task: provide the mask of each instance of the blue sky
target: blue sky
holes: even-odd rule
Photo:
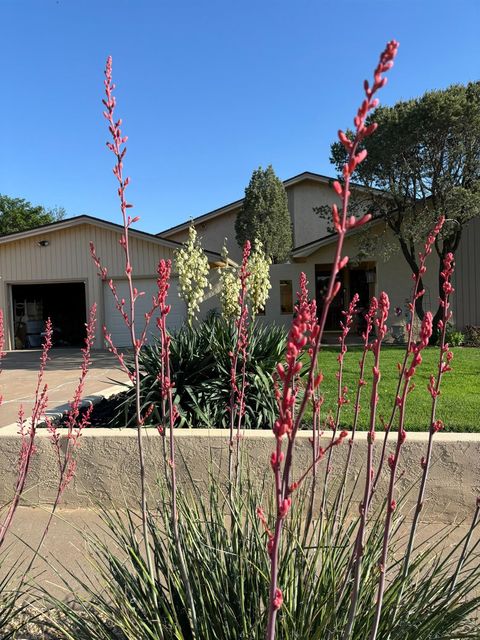
[[[384,105],[421,94],[427,90],[479,79],[480,61],[480,1],[469,0],[243,0],[0,0],[2,92],[0,103],[1,150],[0,155],[0,193],[26,198],[36,204],[65,206],[68,216],[86,213],[118,222],[119,215],[111,170],[112,158],[104,146],[107,135],[102,113],[103,68],[106,55],[112,54],[119,112],[129,139],[125,170],[132,180],[129,195],[143,230],[155,232],[240,198],[254,168],[271,164],[283,180],[306,170],[330,174],[329,147],[339,127],[348,127],[360,98],[363,79],[369,76],[387,39],[397,38],[401,45],[397,63],[381,96]]]

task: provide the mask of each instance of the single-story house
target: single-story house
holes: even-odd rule
[[[128,297],[123,250],[119,243],[123,230],[121,226],[98,218],[84,215],[0,237],[0,308],[4,310],[5,349],[39,347],[45,319],[51,316],[57,344],[75,346],[82,343],[88,309],[95,302],[97,306],[97,326],[95,348],[104,347],[102,326],[106,325],[118,347],[129,345],[129,336],[107,284],[101,281],[89,252],[89,243],[93,240],[98,255],[117,284],[119,297]],[[334,202],[337,198],[331,187],[332,178],[306,172],[284,181],[292,223],[294,245],[289,261],[271,266],[271,291],[262,320],[287,325],[291,322],[300,273],[304,270],[319,307],[332,262],[337,237],[329,233],[327,222],[316,215],[312,208]],[[344,253],[352,259],[340,276],[342,287],[339,295],[333,304],[326,330],[336,334],[341,313],[356,291],[360,295],[360,306],[366,307],[370,297],[384,290],[390,295],[392,313],[389,321],[391,326],[400,323],[395,311],[405,316],[412,285],[411,275],[401,252],[395,251],[386,261],[375,255],[358,258],[358,237],[354,230],[346,236]],[[137,318],[142,322],[156,288],[156,266],[161,258],[173,259],[175,250],[187,239],[190,220],[155,235],[131,228],[131,249],[136,288],[146,293],[137,302]],[[454,321],[460,329],[470,324],[480,326],[480,217],[467,224],[456,258]],[[202,314],[218,306],[218,268],[224,266],[221,250],[225,237],[233,264],[240,261],[241,251],[235,240],[235,219],[242,206],[243,199],[197,217],[194,221],[209,261],[212,286],[202,306]],[[429,260],[430,267],[425,280],[425,308],[436,308],[438,296],[438,259],[434,251]],[[185,305],[178,295],[177,278],[173,272],[169,301],[172,307],[168,324],[172,330],[181,325],[185,318]],[[396,243],[395,239],[383,220],[379,219],[370,224],[368,232],[377,236],[382,243]],[[353,186],[352,192],[363,189]]]
[[[336,242],[336,235],[329,233],[327,222],[314,213],[313,208],[339,201],[331,186],[333,178],[310,172],[305,172],[284,181],[292,223],[293,249],[288,263],[271,265],[272,287],[263,317],[264,321],[280,323],[288,326],[291,322],[300,273],[305,271],[313,294],[320,306],[325,285],[330,273]],[[359,252],[358,234],[354,231],[347,235],[343,253],[352,259],[340,275],[342,287],[339,295],[333,303],[326,330],[336,334],[343,310],[356,292],[360,295],[360,307],[366,307],[371,296],[386,290],[391,300],[390,326],[398,323],[407,316],[407,305],[411,295],[412,283],[411,273],[400,250],[392,251],[387,260],[375,255],[363,256],[361,260],[357,259]],[[455,294],[453,307],[455,323],[460,330],[468,324],[480,326],[480,218],[476,218],[466,226],[456,257]],[[226,237],[230,256],[238,261],[242,255],[235,239],[235,219],[243,204],[242,199],[193,219],[204,246],[219,253]],[[438,258],[434,250],[427,263],[428,269],[424,282],[425,291],[424,308],[437,309],[438,296]],[[368,225],[368,233],[376,236],[379,242],[398,248],[398,242],[384,220],[378,219]],[[183,242],[187,237],[190,220],[159,233],[162,238]],[[352,185],[352,195],[365,190],[362,186]]]
[[[117,346],[129,345],[129,337],[123,320],[115,308],[113,297],[106,283],[101,282],[90,254],[89,243],[93,240],[97,254],[108,269],[109,276],[115,280],[119,297],[127,297],[124,254],[119,242],[124,227],[91,216],[81,215],[29,230],[0,237],[0,308],[4,310],[5,349],[40,347],[45,318],[52,317],[56,344],[74,346],[82,344],[88,310],[93,303],[97,303],[97,324],[95,348],[104,348],[102,325],[107,326]],[[151,299],[156,290],[156,266],[161,258],[173,259],[175,249],[180,246],[178,242],[133,229],[129,232],[136,288],[146,293],[137,302],[137,319],[141,324],[151,305]],[[184,302],[178,297],[177,280],[173,273],[169,299],[172,308],[169,317],[170,328],[178,327],[185,319]],[[220,254],[208,251],[207,255],[212,269],[223,263]]]

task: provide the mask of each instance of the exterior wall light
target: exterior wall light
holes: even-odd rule
[[[49,246],[50,242],[47,240],[41,240],[36,244],[41,247],[45,247]]]

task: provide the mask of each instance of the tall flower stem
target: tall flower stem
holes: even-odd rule
[[[403,386],[401,394],[397,399],[399,407],[399,420],[395,452],[389,456],[388,461],[390,469],[390,478],[387,499],[387,510],[384,528],[382,551],[379,563],[380,578],[378,586],[374,620],[369,640],[375,640],[379,627],[386,581],[388,552],[393,516],[396,506],[396,502],[394,493],[397,471],[402,448],[406,438],[405,426],[405,416],[407,395],[413,389],[412,380],[418,367],[422,361],[421,351],[428,345],[432,332],[432,314],[427,311],[422,322],[419,342],[412,349],[412,359],[403,376]]]
[[[347,347],[346,340],[351,328],[359,299],[357,292],[350,303],[347,311],[343,311],[344,319],[340,324],[342,331],[339,338],[340,346],[340,351],[337,359],[339,367],[336,374],[337,382],[337,405],[335,417],[333,424],[332,439],[335,439],[337,431],[340,425],[341,415],[343,406],[348,403],[347,393],[348,389],[343,383],[344,361],[348,349]],[[323,519],[325,515],[328,495],[329,479],[332,469],[332,462],[333,448],[331,448],[327,457],[322,496],[320,518],[320,530],[322,530]]]
[[[412,274],[414,284],[410,301],[408,307],[410,316],[407,328],[407,341],[402,365],[398,364],[399,372],[397,386],[395,394],[395,399],[399,396],[402,385],[404,375],[414,340],[415,311],[417,302],[424,294],[424,290],[419,288],[427,269],[426,264],[427,258],[431,254],[433,246],[444,224],[445,218],[441,216],[433,229],[429,234],[425,242],[423,250],[419,254],[419,263],[418,272]],[[381,455],[372,486],[370,501],[372,500],[382,473],[386,454],[388,439],[393,423],[399,407],[397,402],[394,402],[389,420],[385,425],[385,433],[383,441]]]
[[[181,577],[185,589],[188,605],[193,637],[198,639],[198,630],[196,610],[184,555],[179,521],[177,494],[177,483],[175,445],[174,431],[178,413],[173,397],[173,390],[174,386],[171,375],[170,354],[170,344],[171,340],[167,330],[166,321],[171,306],[166,303],[171,271],[171,261],[160,260],[157,272],[158,298],[159,316],[157,320],[157,326],[160,332],[161,350],[161,377],[160,382],[163,406],[168,405],[169,426],[169,455],[168,464],[170,468],[171,514],[171,523],[179,562]]]
[[[351,436],[348,442],[348,451],[344,467],[341,484],[336,516],[339,520],[341,518],[348,474],[350,467],[354,444],[361,408],[361,398],[363,389],[366,385],[365,374],[366,359],[369,352],[372,348],[370,341],[370,337],[373,327],[377,310],[377,301],[374,297],[370,304],[368,312],[365,315],[366,326],[362,335],[363,339],[363,348],[362,355],[359,362],[359,375],[357,385],[354,407],[354,414],[352,424]]]
[[[248,352],[248,331],[249,311],[247,301],[248,261],[251,253],[251,243],[247,240],[243,249],[242,262],[239,275],[240,285],[238,295],[238,314],[234,321],[234,342],[233,349],[230,353],[230,395],[229,416],[230,420],[229,429],[228,470],[229,495],[231,501],[233,497],[233,488],[238,479],[238,474],[240,459],[240,443],[241,431],[245,410],[246,371]],[[238,380],[238,368],[239,358],[241,359],[240,384]]]
[[[22,406],[20,409],[18,422],[21,439],[21,448],[18,463],[18,472],[13,500],[11,502],[4,520],[0,528],[0,548],[3,544],[7,533],[10,527],[19,504],[26,482],[32,457],[36,450],[35,442],[38,424],[45,412],[48,401],[48,387],[44,381],[44,377],[50,350],[52,346],[52,324],[50,318],[46,321],[45,331],[36,386],[32,411],[28,426]]]
[[[90,243],[91,254],[103,281],[107,282],[115,301],[115,305],[127,328],[133,353],[133,372],[126,366],[123,355],[115,346],[111,336],[104,326],[104,337],[110,350],[117,358],[121,367],[128,375],[135,390],[135,418],[139,461],[141,517],[147,566],[152,585],[155,585],[155,572],[152,560],[148,523],[148,509],[146,491],[145,455],[142,436],[145,417],[141,412],[140,350],[147,340],[147,330],[154,312],[158,307],[158,298],[153,300],[151,310],[145,314],[145,319],[142,330],[138,331],[135,313],[136,301],[144,293],[137,290],[133,281],[133,271],[129,239],[129,230],[132,224],[138,221],[138,217],[130,218],[127,210],[133,206],[127,202],[125,193],[130,181],[123,173],[123,161],[127,150],[125,146],[127,139],[121,132],[122,121],[114,118],[116,99],[113,93],[115,86],[112,81],[112,59],[110,55],[106,63],[104,84],[106,97],[103,101],[105,108],[104,114],[113,141],[105,143],[115,157],[113,172],[118,184],[117,194],[119,198],[123,224],[123,233],[119,241],[124,254],[125,267],[124,271],[128,290],[128,301],[118,296],[116,286],[112,279],[108,279],[107,271],[96,254],[94,244]],[[158,609],[157,594],[154,587],[152,595],[156,609]],[[158,621],[154,623],[159,627]]]
[[[82,361],[79,380],[72,399],[70,403],[70,407],[66,416],[66,432],[65,436],[66,446],[63,454],[61,447],[61,433],[51,419],[46,418],[47,428],[56,456],[58,467],[58,481],[56,493],[48,519],[34,553],[23,576],[28,574],[43,545],[63,494],[68,485],[74,477],[77,465],[75,455],[83,430],[90,424],[90,417],[93,405],[89,406],[82,416],[80,416],[81,403],[88,373],[91,362],[91,351],[95,338],[96,316],[96,304],[93,304],[90,310],[88,321],[85,325],[86,329],[85,341],[82,350]]]
[[[369,112],[377,106],[378,102],[373,96],[387,81],[381,74],[391,68],[399,44],[395,41],[390,41],[382,54],[374,76],[374,83],[371,88],[368,83],[364,82],[365,98],[354,119],[355,131],[352,141],[341,130],[338,137],[348,152],[348,159],[343,169],[343,185],[335,180],[333,187],[342,202],[341,214],[335,204],[332,208],[333,223],[338,236],[331,274],[319,321],[313,336],[305,336],[311,321],[309,308],[299,306],[290,330],[287,347],[287,369],[280,365],[277,370],[282,383],[282,392],[278,400],[279,408],[279,417],[275,422],[273,430],[276,440],[276,448],[272,455],[271,463],[275,480],[276,516],[274,532],[269,540],[269,550],[271,562],[270,587],[266,639],[271,640],[275,639],[277,614],[283,602],[283,594],[278,585],[278,557],[284,520],[291,506],[291,491],[290,479],[295,439],[306,409],[315,388],[320,383],[316,379],[316,366],[328,312],[332,301],[341,288],[341,284],[337,279],[337,274],[348,264],[348,256],[342,257],[343,245],[347,231],[368,222],[372,216],[367,215],[358,220],[353,216],[348,217],[351,175],[366,156],[366,150],[358,151],[358,147],[362,140],[373,133],[376,128],[376,124],[365,126],[365,120]],[[296,396],[292,391],[292,380],[302,366],[297,357],[310,339],[312,345],[312,356],[308,373],[305,392],[293,419]],[[282,449],[282,439],[286,435],[288,440],[285,458]]]
[[[453,355],[448,349],[446,338],[447,324],[453,315],[450,309],[450,297],[454,291],[451,282],[453,271],[453,254],[446,254],[441,275],[443,282],[444,297],[439,301],[442,308],[442,317],[438,324],[440,330],[439,357],[436,376],[431,375],[428,387],[431,398],[430,428],[426,454],[421,460],[422,474],[419,491],[402,568],[402,576],[403,582],[400,589],[397,601],[397,609],[403,594],[404,582],[409,572],[410,560],[414,545],[417,527],[424,504],[426,487],[429,471],[435,434],[443,427],[443,423],[436,418],[437,404],[443,375],[451,369],[450,364]]]
[[[347,624],[342,637],[347,640],[352,632],[355,620],[360,592],[360,587],[366,530],[369,510],[369,502],[373,477],[373,451],[376,432],[376,416],[378,401],[378,388],[381,376],[380,367],[380,357],[382,341],[387,331],[386,321],[388,317],[390,303],[387,295],[383,291],[378,302],[373,297],[370,309],[377,309],[378,316],[375,321],[377,328],[377,336],[372,346],[374,357],[372,389],[370,399],[369,429],[367,439],[367,459],[363,499],[360,505],[360,521],[353,553],[353,583],[350,606]]]

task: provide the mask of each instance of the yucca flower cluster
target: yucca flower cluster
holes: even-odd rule
[[[270,276],[270,269],[271,261],[265,252],[263,243],[258,239],[253,242],[253,246],[248,263],[248,276],[247,281],[248,299],[251,313],[253,317],[263,310],[268,299],[271,287]],[[220,294],[222,313],[227,319],[236,319],[239,314],[239,299],[240,287],[239,270],[228,265],[228,250],[225,244],[221,252],[225,262],[225,266],[221,268],[220,273],[221,290]]]
[[[263,310],[268,299],[271,287],[269,270],[271,261],[265,252],[263,244],[258,238],[253,242],[253,250],[250,256],[248,267],[249,276],[248,277],[248,291],[251,307],[252,316],[255,316],[259,311]]]
[[[228,258],[228,250],[225,243],[222,250],[222,256],[225,262],[225,266],[221,268],[219,274],[221,287],[220,294],[221,307],[223,316],[228,319],[233,319],[237,317],[239,312],[238,302],[240,289],[240,282],[236,268],[229,265]]]
[[[200,309],[200,304],[204,299],[206,290],[211,289],[211,285],[208,278],[209,270],[209,266],[208,259],[202,248],[194,225],[189,226],[188,239],[181,248],[176,251],[175,256],[175,265],[178,272],[179,294],[186,304],[187,318],[187,322],[191,327]]]

